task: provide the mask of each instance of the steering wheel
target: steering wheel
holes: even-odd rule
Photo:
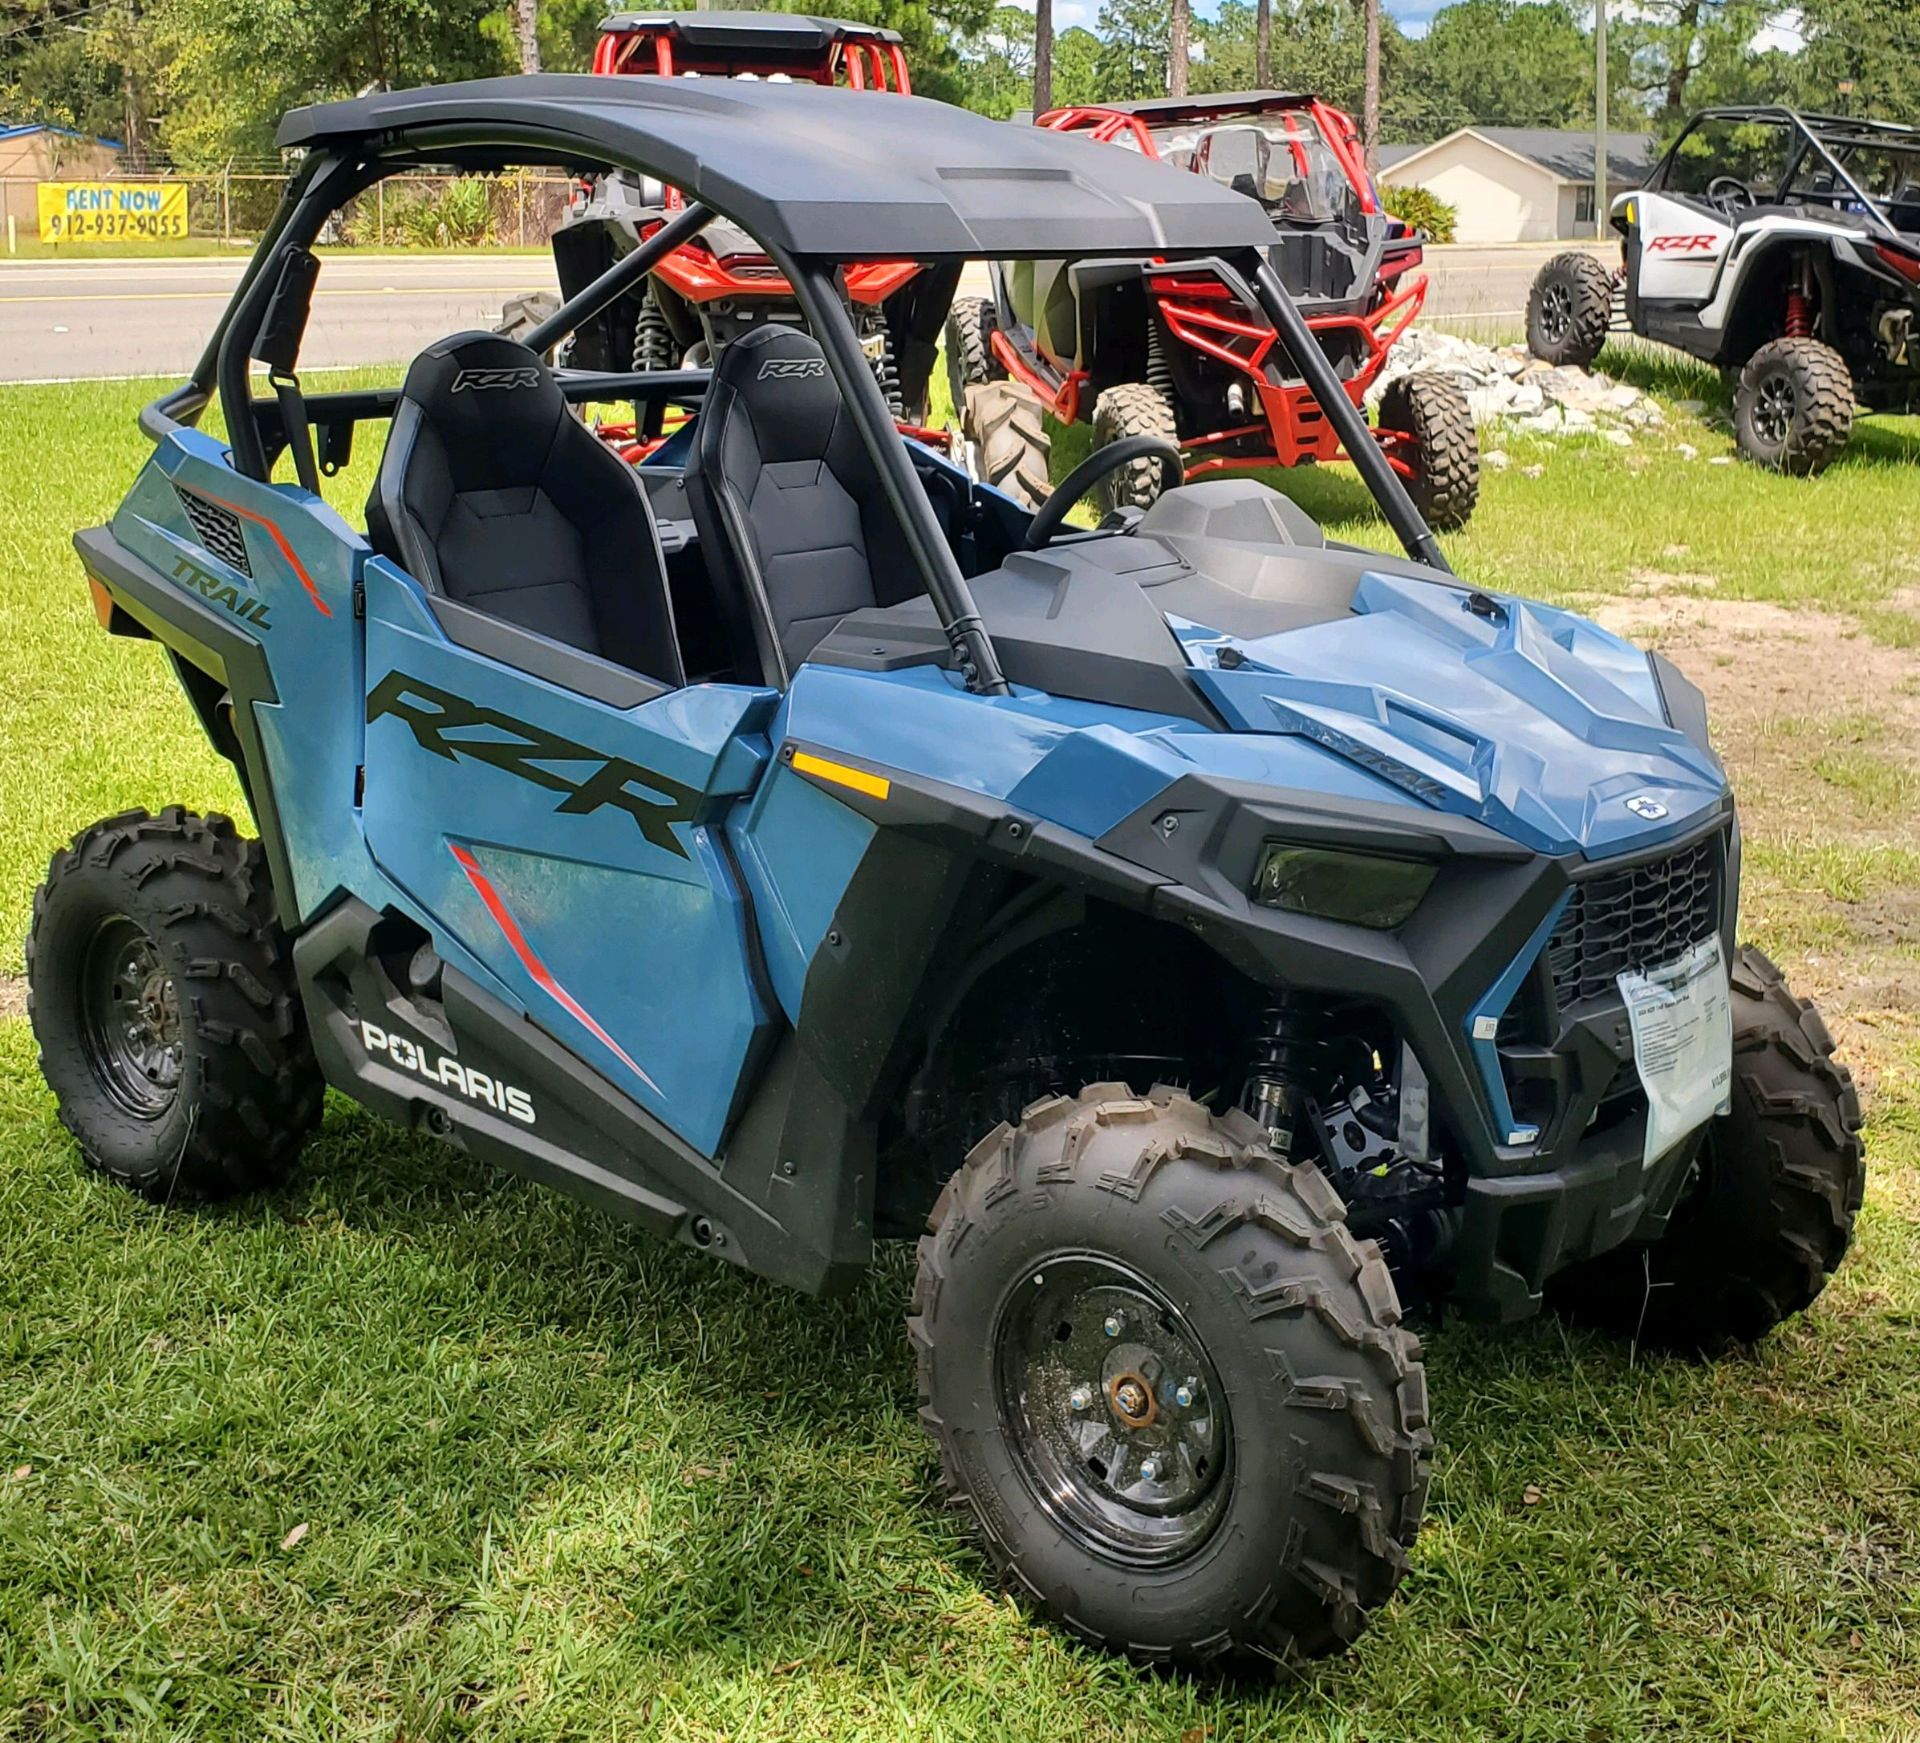
[[[1706,197],[1729,212],[1734,205],[1750,205],[1755,203],[1751,189],[1736,177],[1723,174],[1712,178],[1706,187]]]
[[[1158,458],[1167,488],[1176,488],[1185,481],[1185,465],[1178,447],[1164,437],[1141,434],[1123,437],[1098,448],[1072,470],[1034,516],[1025,535],[1024,548],[1035,551],[1044,548],[1059,531],[1069,511],[1100,479],[1139,458]]]

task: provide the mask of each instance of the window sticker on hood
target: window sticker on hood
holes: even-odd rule
[[[1642,972],[1619,973],[1616,980],[1626,1004],[1637,1068],[1649,1105],[1642,1164],[1648,1167],[1689,1133],[1730,1106],[1732,1038],[1729,980],[1719,938],[1715,936],[1669,964]]]

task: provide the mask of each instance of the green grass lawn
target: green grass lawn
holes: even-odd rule
[[[1408,1581],[1350,1656],[1290,1683],[1218,1685],[1140,1673],[1082,1650],[988,1586],[984,1563],[938,1507],[901,1324],[908,1266],[893,1253],[850,1300],[816,1304],[642,1237],[603,1216],[410,1139],[337,1099],[289,1189],[206,1212],[160,1214],[83,1173],[53,1117],[18,1010],[19,940],[48,851],[96,816],[139,802],[239,809],[231,777],[198,737],[154,646],[99,634],[67,538],[110,512],[142,457],[136,385],[0,389],[0,473],[14,484],[0,547],[0,1589],[0,1739],[103,1738],[1271,1739],[1765,1740],[1920,1737],[1920,940],[1920,560],[1912,541],[1920,423],[1874,422],[1827,477],[1802,483],[1723,464],[1725,433],[1687,418],[1629,449],[1505,438],[1474,523],[1447,543],[1462,573],[1598,611],[1640,611],[1714,699],[1748,819],[1749,931],[1831,1004],[1846,1052],[1868,1081],[1873,1176],[1854,1254],[1812,1315],[1719,1366],[1650,1357],[1547,1320],[1496,1333],[1448,1321],[1427,1338],[1438,1448],[1432,1505]],[[1353,478],[1331,468],[1284,481],[1341,535],[1383,539]],[[364,450],[337,495],[356,504],[375,456]],[[1696,376],[1659,375],[1664,392],[1698,393]]]

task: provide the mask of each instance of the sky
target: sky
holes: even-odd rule
[[[1383,0],[1384,10],[1396,20],[1405,33],[1415,36],[1424,35],[1432,16],[1443,0]],[[1076,26],[1092,29],[1100,11],[1101,0],[1054,0],[1054,19],[1056,32]],[[1195,11],[1211,17],[1218,9],[1218,0],[1195,0]],[[1032,0],[1024,0],[1030,10]]]
[[[1433,16],[1447,0],[1383,0],[1384,10],[1392,16],[1406,35],[1416,37],[1425,35]],[[1794,50],[1801,46],[1798,12],[1789,11],[1762,30],[1753,45],[1756,50],[1775,48]],[[1094,28],[1102,0],[1054,0],[1055,31],[1062,31],[1075,26]],[[1217,13],[1219,0],[1194,0],[1195,11],[1207,17]],[[1614,0],[1609,10],[1616,14],[1631,9],[1632,0]],[[1031,0],[1014,0],[1030,9]]]

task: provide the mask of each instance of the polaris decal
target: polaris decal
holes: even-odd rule
[[[171,577],[185,589],[223,607],[237,617],[263,631],[271,628],[269,608],[265,601],[248,595],[237,586],[206,571],[184,556],[175,557]]]
[[[505,1084],[477,1068],[463,1066],[456,1058],[434,1053],[403,1035],[393,1034],[364,1019],[359,1024],[361,1042],[370,1054],[382,1055],[400,1069],[416,1075],[434,1086],[450,1089],[468,1100],[505,1114],[524,1125],[536,1124],[536,1112],[530,1096],[522,1089]]]
[[[824,378],[827,372],[824,358],[776,359],[767,359],[761,364],[756,379],[763,380]]]
[[[542,370],[532,366],[462,369],[456,374],[450,389],[453,394],[470,391],[478,392],[535,388],[541,384]]]
[[[683,858],[689,857],[672,826],[692,821],[700,791],[622,758],[607,755],[394,670],[369,693],[367,716],[369,724],[389,714],[405,722],[422,748],[451,762],[466,759],[486,763],[522,780],[565,796],[556,808],[559,814],[584,815],[609,806],[629,813],[649,843]],[[551,763],[592,764],[579,782],[544,765]],[[660,796],[646,798],[635,787]]]

